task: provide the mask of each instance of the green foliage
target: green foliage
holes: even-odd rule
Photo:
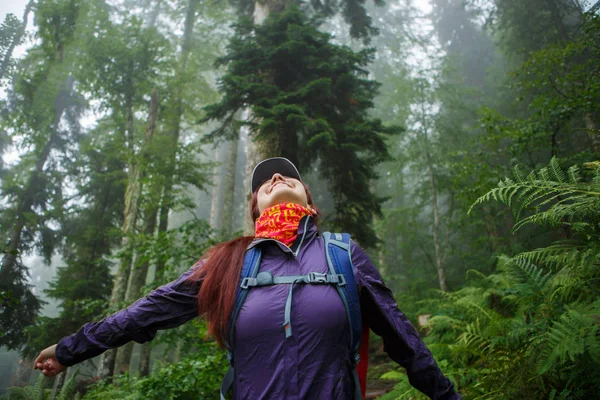
[[[64,383],[56,399],[51,400],[72,400],[70,399],[78,400],[81,398],[80,394],[77,392],[76,379],[77,374],[75,373]]]
[[[600,167],[595,163],[587,163],[588,174],[575,173],[579,168],[572,167],[565,171],[554,158],[548,166],[533,172],[526,178],[518,168],[513,179],[506,179],[477,201],[475,205],[495,199],[511,206],[520,217],[514,227],[530,224],[549,226],[559,225],[569,229],[569,240],[558,241],[549,246],[521,253],[513,257],[498,257],[497,272],[487,276],[474,272],[470,281],[465,287],[455,292],[441,294],[439,299],[423,303],[423,311],[435,310],[429,324],[430,333],[426,339],[437,358],[457,384],[465,398],[507,399],[591,398],[600,391],[600,367],[598,355],[600,348],[599,322],[600,304],[600,277],[599,272],[600,240],[598,214]],[[396,398],[408,388],[401,382],[389,398]],[[522,216],[527,209],[532,215]],[[592,211],[589,204],[596,204]]]
[[[112,400],[116,398],[126,400],[160,400],[173,399],[182,400],[209,399],[218,398],[219,389],[222,377],[226,371],[228,363],[223,352],[218,350],[213,342],[201,343],[196,350],[177,363],[166,364],[155,370],[149,378],[135,378],[125,374],[115,378],[111,384],[103,383],[98,384],[82,398],[86,400]]]
[[[340,13],[349,27],[351,37],[356,38],[361,38],[364,42],[368,42],[371,37],[379,33],[379,29],[373,25],[372,17],[365,6],[366,1],[362,0],[315,0],[301,5],[310,14],[317,14],[323,17],[331,17]],[[253,14],[256,2],[252,0],[230,0],[230,3],[243,13],[249,16]],[[280,0],[268,0],[266,3],[267,8],[272,12],[281,12],[290,3]],[[373,3],[382,8],[386,3],[382,0],[374,0]]]
[[[553,158],[550,162],[549,166],[525,176],[519,167],[514,168],[514,179],[507,178],[499,183],[498,188],[492,190],[477,200],[474,205],[494,199],[514,208],[517,220],[525,209],[532,209],[535,213],[519,220],[514,228],[515,231],[527,224],[537,223],[555,226],[564,223],[569,220],[578,220],[582,221],[573,225],[573,229],[587,229],[582,224],[588,225],[588,221],[597,218],[597,211],[600,206],[600,163],[589,163],[588,167],[595,169],[593,178],[588,182],[583,182],[578,166],[572,166],[566,172],[561,168],[557,159]]]
[[[80,394],[76,392],[76,378],[77,374],[73,374],[63,385],[57,395],[53,397],[51,388],[53,380],[40,374],[35,385],[36,386],[14,387],[9,387],[5,396],[0,397],[3,400],[78,400],[81,398]]]
[[[9,400],[50,400],[51,391],[50,387],[51,387],[52,380],[40,374],[34,386],[16,387],[9,387],[7,391],[7,395],[1,397],[2,399]]]
[[[59,228],[64,217],[65,199],[63,194],[66,171],[73,149],[68,143],[77,143],[80,137],[79,119],[83,111],[84,100],[75,89],[72,73],[75,63],[73,39],[81,28],[80,22],[85,13],[84,2],[73,0],[45,0],[37,3],[36,16],[38,43],[30,50],[20,63],[0,119],[0,128],[10,133],[10,139],[18,145],[23,154],[17,163],[3,172],[0,184],[1,201],[0,210],[0,240],[10,250],[2,256],[2,296],[9,296],[13,299],[1,307],[0,330],[3,334],[0,343],[16,349],[23,344],[25,337],[22,333],[24,326],[31,324],[41,305],[31,292],[27,282],[27,270],[20,257],[37,250],[48,264],[60,241]]]
[[[14,66],[14,61],[11,56],[10,52],[17,46],[21,44],[24,38],[22,36],[23,23],[12,13],[7,13],[3,21],[0,25],[0,71],[5,73],[4,74],[0,73],[0,87],[4,86],[3,85],[2,79],[9,75]]]

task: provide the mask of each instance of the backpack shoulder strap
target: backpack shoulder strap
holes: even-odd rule
[[[351,349],[354,360],[357,364],[358,360],[357,354],[360,348],[360,344],[362,333],[362,324],[358,291],[354,277],[354,268],[352,263],[350,243],[350,235],[346,233],[336,233],[324,232],[323,236],[325,244],[326,255],[327,261],[331,274],[341,274],[345,277],[346,284],[336,286],[346,309],[351,329]]]
[[[225,400],[225,394],[229,391],[233,384],[235,378],[234,365],[234,350],[233,346],[235,335],[235,326],[240,311],[248,293],[248,287],[242,287],[241,283],[247,278],[255,278],[258,274],[262,256],[262,252],[258,246],[254,246],[246,251],[240,277],[240,285],[238,285],[234,307],[229,322],[229,337],[227,345],[228,351],[227,355],[230,365],[228,370],[223,379],[220,389],[220,396],[221,400]]]
[[[331,274],[342,274],[346,280],[346,285],[335,285],[341,298],[347,313],[350,326],[350,340],[351,344],[350,355],[355,368],[360,359],[360,349],[363,329],[361,316],[359,295],[354,276],[354,267],[352,263],[350,239],[350,235],[346,233],[338,233],[324,232],[323,234],[326,257],[329,269]],[[354,368],[355,392],[355,399],[362,399],[361,391],[356,370]]]
[[[255,246],[246,251],[240,277],[238,288],[236,294],[236,299],[229,323],[229,341],[227,345],[231,353],[235,335],[235,327],[239,313],[248,293],[248,287],[243,287],[242,282],[247,278],[255,278],[258,274],[260,266],[262,255],[261,249],[257,246]]]

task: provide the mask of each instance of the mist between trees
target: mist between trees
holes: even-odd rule
[[[0,103],[0,238],[2,246],[0,277],[0,394],[8,398],[160,399],[215,398],[227,362],[198,321],[161,333],[150,344],[125,346],[84,363],[51,382],[28,369],[36,353],[90,321],[99,320],[185,272],[211,245],[253,230],[247,207],[249,173],[258,160],[284,155],[297,165],[325,216],[320,230],[348,232],[367,250],[394,293],[400,307],[418,327],[441,367],[466,399],[594,399],[600,391],[600,159],[600,3],[569,0],[409,0],[362,2],[343,0],[329,2],[164,0],[29,0],[22,15],[6,15],[0,27],[0,83],[5,94]],[[384,399],[426,398],[410,386],[403,370],[381,355],[381,341],[373,340],[369,387]]]

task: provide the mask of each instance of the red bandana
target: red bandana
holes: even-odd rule
[[[287,203],[273,206],[264,210],[260,216],[256,221],[255,228],[255,237],[277,239],[288,246],[292,244],[298,235],[298,228],[300,220],[307,215],[312,215],[312,212],[304,206],[293,203]]]

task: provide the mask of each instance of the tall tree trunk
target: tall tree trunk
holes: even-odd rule
[[[211,200],[210,223],[211,228],[216,229],[222,229],[221,221],[222,223],[223,203],[224,187],[223,187],[228,144],[226,143],[221,143],[215,150],[215,160],[216,164],[213,170],[213,184]]]
[[[166,158],[165,179],[162,192],[163,194],[161,204],[159,225],[158,232],[165,232],[168,227],[168,218],[169,212],[173,205],[172,191],[174,183],[174,175],[176,171],[176,162],[183,110],[181,94],[184,84],[182,77],[187,68],[187,63],[191,49],[193,29],[196,18],[196,12],[199,4],[199,0],[188,0],[184,29],[181,54],[176,73],[175,84],[173,88],[173,110],[172,117],[169,122],[170,138],[168,153]],[[164,266],[157,265],[157,276]]]
[[[149,117],[141,153],[141,161],[137,168],[138,189],[137,200],[138,202],[142,187],[142,181],[145,175],[145,169],[150,161],[150,147],[156,126],[157,115],[158,111],[158,97],[156,89],[154,89],[151,96]],[[126,303],[132,303],[141,296],[141,290],[145,283],[149,267],[149,263],[146,257],[141,257],[140,262],[136,264],[130,273],[128,285],[125,300]],[[146,210],[143,229],[143,233],[148,236],[152,236],[155,230],[158,207],[151,201]],[[128,371],[134,344],[135,343],[129,343],[119,349],[118,351],[116,364],[120,373]]]
[[[443,258],[441,250],[440,240],[440,231],[439,210],[437,198],[437,183],[433,171],[433,167],[430,159],[428,162],[428,171],[432,192],[431,203],[433,211],[433,237],[438,277],[440,288],[444,293],[448,290],[443,262]]]
[[[248,200],[246,204],[250,205],[251,193],[251,175],[256,164],[266,158],[266,152],[264,146],[260,146],[252,137],[252,136],[248,134],[245,173],[246,188],[245,192]],[[263,24],[268,17],[271,11],[271,5],[266,1],[255,1],[254,6],[253,20],[254,24]],[[246,206],[244,235],[254,235],[255,231],[254,219],[252,218],[250,207]],[[252,119],[252,111],[248,109],[247,115],[247,119]],[[277,0],[282,3],[282,0]]]
[[[174,185],[174,176],[176,172],[176,163],[183,110],[183,103],[181,98],[181,94],[184,84],[182,77],[187,68],[187,63],[191,49],[193,29],[196,18],[196,12],[199,4],[199,0],[188,0],[185,20],[184,25],[184,32],[179,63],[176,73],[176,83],[173,90],[174,96],[174,102],[172,118],[169,122],[170,140],[166,162],[164,182],[161,192],[162,192],[158,221],[158,234],[166,232],[168,228],[169,214],[173,204],[172,190]],[[140,360],[140,374],[149,374],[150,362],[151,347],[150,343],[146,343],[142,348],[142,352]],[[156,266],[155,279],[162,280],[165,267],[165,260],[160,260]]]
[[[67,375],[68,374],[70,369],[68,369],[57,375],[55,380],[54,381],[51,394],[49,399],[58,399],[59,394],[63,387],[66,381]]]
[[[251,193],[251,176],[255,166],[262,158],[256,142],[249,135],[247,141],[246,164],[245,168],[246,184],[245,196],[247,196],[246,206],[244,234],[250,236],[254,235],[255,229],[254,219],[251,213],[250,207],[249,207],[252,194]]]
[[[134,119],[132,93],[133,89],[130,89],[126,99],[126,125],[125,138],[129,154],[128,159],[127,183],[124,200],[124,220],[122,228],[121,252],[119,267],[116,274],[109,304],[110,307],[115,307],[125,300],[130,271],[133,258],[133,254],[130,248],[130,237],[134,234],[137,217],[138,204],[141,188],[140,170],[138,164],[135,159],[134,140]],[[117,349],[111,349],[102,354],[98,369],[98,375],[102,380],[114,375]]]
[[[148,342],[141,345],[140,355],[139,368],[139,373],[141,377],[146,377],[150,375],[151,360],[152,346],[152,342]]]
[[[229,237],[233,230],[233,215],[235,206],[234,202],[235,182],[237,158],[237,151],[239,139],[239,135],[236,135],[229,145],[229,150],[227,158],[227,163],[225,167],[223,186],[223,193],[221,227],[225,236]]]
[[[8,48],[0,65],[0,79],[4,78],[10,64],[13,52],[15,48],[20,42],[25,32],[27,26],[28,20],[28,16],[34,3],[34,0],[30,0],[27,4],[23,16],[23,21],[21,26],[13,38]]]

